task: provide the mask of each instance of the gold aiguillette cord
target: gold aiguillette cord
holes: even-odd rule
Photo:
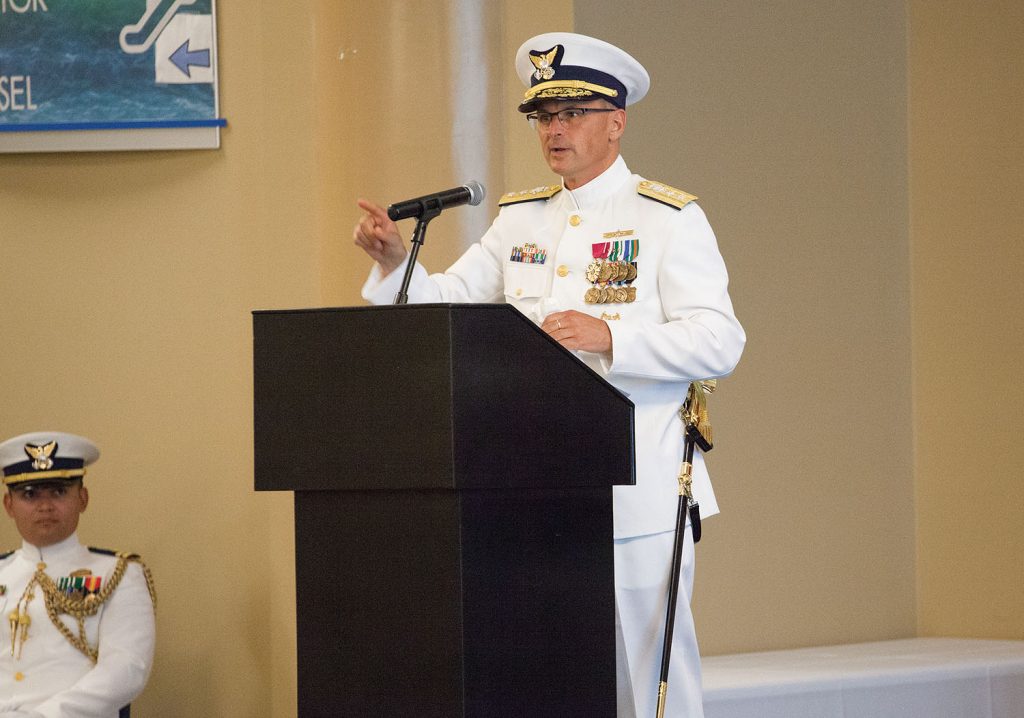
[[[11,631],[11,655],[16,660],[20,660],[24,644],[29,636],[29,628],[31,624],[31,618],[28,614],[28,607],[35,596],[35,589],[39,583],[39,575],[46,568],[46,564],[41,562],[37,566],[37,572],[29,582],[14,609],[9,615],[9,620]]]

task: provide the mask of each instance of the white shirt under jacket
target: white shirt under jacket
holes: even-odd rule
[[[155,641],[155,621],[153,605],[142,570],[136,562],[129,563],[118,587],[95,615],[84,620],[89,646],[98,647],[98,660],[96,664],[68,642],[47,616],[42,589],[36,587],[34,598],[28,607],[31,624],[19,658],[12,657],[11,629],[7,617],[15,609],[40,561],[46,564],[45,573],[55,581],[80,569],[89,569],[93,575],[102,576],[103,586],[108,582],[117,562],[117,557],[89,551],[74,534],[63,542],[41,549],[23,541],[23,547],[0,562],[0,585],[6,587],[0,603],[0,716],[6,711],[22,711],[29,716],[92,718],[116,718],[120,709],[139,695],[146,684],[152,663]],[[74,636],[78,634],[78,622],[65,614],[63,620]]]
[[[608,321],[614,346],[610,359],[588,352],[576,352],[579,358],[629,397],[635,404],[636,486],[614,486],[615,539],[674,530],[678,500],[678,475],[683,454],[682,426],[677,414],[691,381],[725,376],[735,368],[745,343],[745,333],[736,318],[728,292],[728,275],[712,230],[702,210],[692,202],[679,209],[638,194],[641,177],[630,172],[621,156],[607,171],[577,190],[564,189],[550,198],[503,206],[487,233],[444,273],[429,275],[417,264],[409,288],[410,302],[508,302],[539,324],[554,311],[577,310]],[[593,258],[592,245],[609,241],[603,234],[633,230],[628,239],[639,239],[635,303],[585,304],[584,295],[591,286],[584,273]],[[404,276],[404,265],[382,278],[376,265],[363,289],[363,298],[375,304],[391,304]],[[699,450],[694,459],[693,490],[704,518],[718,512],[718,506]],[[544,264],[510,262],[512,249],[531,242],[548,254]],[[569,222],[573,214],[581,219],[575,227]]]

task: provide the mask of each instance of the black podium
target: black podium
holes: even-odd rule
[[[394,717],[438,718],[616,716],[611,485],[634,483],[633,404],[509,305],[433,305],[254,312],[255,489],[295,491],[299,718]]]

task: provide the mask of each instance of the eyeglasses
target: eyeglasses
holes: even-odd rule
[[[546,128],[548,127],[556,116],[563,127],[570,127],[579,123],[582,118],[588,113],[614,112],[617,109],[609,108],[593,108],[571,107],[559,111],[554,113],[542,111],[533,112],[525,116],[532,127],[540,126]]]

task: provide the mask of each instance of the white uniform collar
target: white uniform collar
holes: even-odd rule
[[[23,557],[34,563],[42,562],[49,563],[57,563],[65,560],[69,560],[82,553],[84,547],[80,544],[76,532],[61,542],[42,548],[37,547],[23,540],[21,551]]]
[[[577,209],[585,209],[598,203],[614,194],[632,175],[620,154],[610,167],[602,173],[584,185],[574,190],[565,189],[567,194],[576,205]]]

